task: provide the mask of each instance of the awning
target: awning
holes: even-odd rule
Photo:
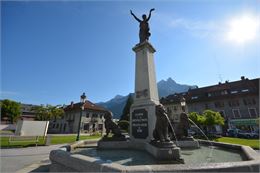
[[[234,120],[230,120],[230,124],[235,125],[252,125],[252,126],[260,124],[259,123],[259,119],[232,119]]]

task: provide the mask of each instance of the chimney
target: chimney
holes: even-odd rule
[[[69,106],[73,107],[74,103],[75,102],[71,101],[71,105]]]
[[[241,76],[241,80],[245,80],[245,76]]]

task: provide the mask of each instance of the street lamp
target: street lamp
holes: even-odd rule
[[[84,105],[86,98],[86,96],[84,92],[80,97],[80,109],[81,107],[80,112],[80,117],[78,125],[78,129],[76,141],[79,141],[81,125],[82,113],[84,109]]]
[[[180,100],[182,111],[185,112],[186,101],[184,97],[182,95],[180,99]]]

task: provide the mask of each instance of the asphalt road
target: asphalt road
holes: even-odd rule
[[[25,168],[32,164],[41,162],[43,160],[47,160],[45,161],[49,162],[48,160],[50,151],[58,148],[66,144],[61,144],[63,145],[42,146],[34,147],[21,148],[9,149],[1,149],[1,172],[15,172]]]

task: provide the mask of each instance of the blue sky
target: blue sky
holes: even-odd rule
[[[151,8],[155,8],[150,21],[150,28],[151,34],[150,41],[156,49],[155,61],[157,81],[171,77],[178,83],[196,85],[200,87],[217,84],[218,82],[227,80],[232,81],[239,80],[241,75],[250,78],[259,78],[260,40],[259,32],[260,10],[260,0],[243,1],[237,0],[224,1],[210,0],[190,1],[169,0],[169,1],[88,1],[51,1],[47,2],[31,1],[13,2],[9,1],[1,2],[1,99],[7,98],[25,103],[40,104],[69,104],[71,100],[78,101],[82,92],[86,92],[88,99],[94,102],[106,101],[118,94],[125,95],[134,91],[134,73],[135,55],[131,48],[139,41],[138,34],[139,26],[129,13],[130,8],[139,18],[144,13],[148,13]]]

